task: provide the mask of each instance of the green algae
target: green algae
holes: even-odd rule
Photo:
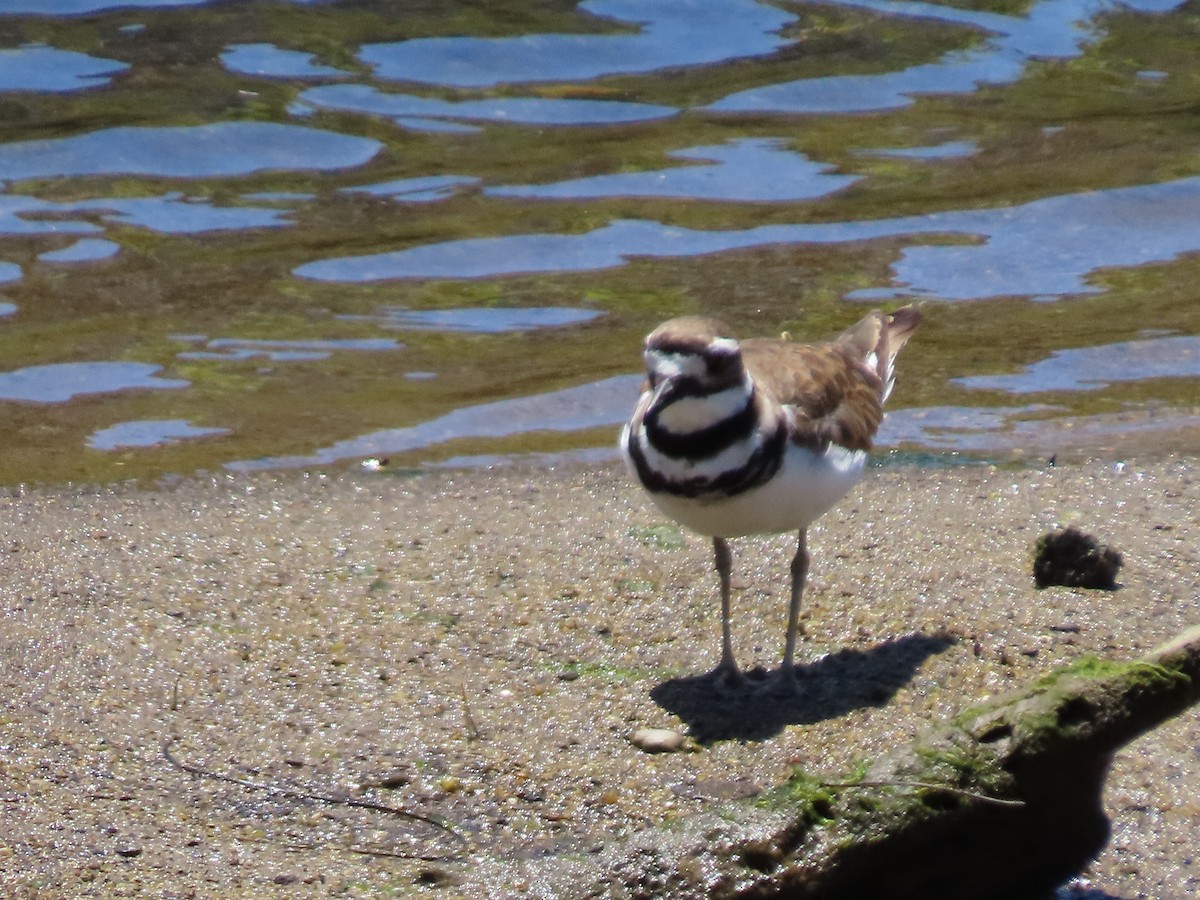
[[[1144,660],[1114,661],[1089,656],[1083,657],[1040,678],[1028,689],[1026,699],[1015,705],[1004,698],[965,711],[955,719],[955,725],[984,744],[1011,740],[1018,745],[1022,756],[1036,755],[1049,745],[1069,746],[1072,736],[1077,733],[1094,740],[1094,718],[1103,707],[1109,716],[1121,716],[1121,698],[1137,699],[1141,695],[1169,692],[1173,689],[1189,685],[1191,680],[1185,673]]]
[[[56,406],[5,403],[13,437],[0,467],[0,482],[111,479],[217,467],[230,460],[306,452],[370,430],[415,424],[464,405],[549,390],[638,370],[641,337],[662,318],[687,313],[721,314],[743,335],[789,332],[801,339],[835,334],[863,312],[841,299],[847,292],[889,283],[891,266],[907,246],[946,239],[890,238],[848,245],[765,247],[686,259],[640,259],[611,270],[491,279],[332,285],[296,280],[290,270],[319,256],[380,252],[473,236],[539,232],[580,234],[621,218],[643,218],[696,229],[740,229],[764,224],[856,220],[1020,203],[1056,194],[1180,178],[1200,172],[1194,97],[1200,17],[1187,8],[1159,16],[1118,13],[1105,17],[1106,36],[1075,59],[1033,64],[1020,81],[962,96],[918,98],[909,108],[859,116],[719,116],[690,111],[669,120],[603,129],[487,126],[477,135],[419,135],[372,116],[318,110],[306,123],[379,139],[386,147],[372,163],[351,171],[178,180],[124,176],[37,180],[8,186],[53,200],[155,196],[184,187],[189,197],[239,205],[246,193],[277,191],[315,193],[288,228],[175,237],[130,227],[106,229],[123,251],[101,265],[63,269],[39,264],[36,255],[65,245],[61,235],[2,238],[4,257],[25,267],[25,279],[2,289],[19,313],[0,321],[0,354],[7,370],[52,361],[118,359],[157,363],[193,388],[83,399]],[[399,17],[378,2],[312,6],[234,3],[175,10],[117,10],[76,18],[6,17],[4,45],[36,41],[134,64],[105,88],[60,95],[19,94],[3,97],[5,140],[45,138],[121,124],[187,124],[241,118],[281,122],[305,84],[226,72],[215,58],[229,44],[268,41],[363,75],[353,53],[361,43],[445,34],[628,31],[559,2],[488,5],[419,3]],[[1012,405],[1011,395],[955,387],[951,377],[1015,371],[1058,350],[1135,339],[1147,328],[1193,334],[1199,260],[1194,256],[1152,266],[1097,272],[1091,280],[1105,292],[1041,304],[1018,298],[928,306],[928,321],[906,355],[893,405]],[[524,183],[682,165],[671,151],[749,136],[785,137],[790,148],[865,178],[839,194],[805,203],[745,204],[636,198],[552,202],[496,201],[471,192],[419,209],[338,193],[342,187],[435,173],[478,175],[485,184]],[[817,6],[803,9],[792,30],[802,41],[778,54],[717,66],[528,89],[543,96],[584,96],[696,105],[758,85],[823,74],[861,74],[928,62],[981,40],[973,30]],[[322,363],[182,362],[173,334],[255,338],[331,337],[331,317],[369,314],[383,306],[429,309],[494,305],[579,305],[607,312],[596,324],[544,334],[466,336],[387,332],[405,343],[403,351],[334,355]],[[1022,402],[1061,406],[1053,415],[1085,416],[1152,407],[1194,409],[1194,378],[1116,383],[1098,391],[1022,395]],[[169,417],[234,429],[230,436],[117,453],[81,449],[87,434],[121,420]],[[611,443],[611,432],[594,429],[572,435],[539,433],[497,440],[467,439],[403,457],[406,465],[462,454],[560,450]],[[976,142],[976,156],[936,163],[863,156],[862,149],[933,144],[949,138]],[[494,91],[421,90],[428,96],[488,96],[522,92],[505,86]],[[338,319],[335,336],[379,336],[374,328]],[[1019,14],[1023,3],[970,4],[974,8]],[[410,371],[436,371],[433,381],[405,381]],[[1139,77],[1145,69],[1168,73],[1162,80]]]
[[[676,550],[683,549],[686,545],[686,539],[682,531],[678,526],[671,524],[660,524],[652,526],[638,526],[629,528],[629,536],[648,546],[660,550]]]
[[[798,828],[806,831],[811,828],[829,826],[836,818],[835,805],[838,799],[838,792],[818,778],[796,766],[784,782],[759,796],[753,801],[756,805],[770,809],[785,809],[796,821]]]

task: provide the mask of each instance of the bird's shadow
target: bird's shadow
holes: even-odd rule
[[[947,634],[913,634],[885,642],[865,650],[844,649],[809,664],[796,667],[798,687],[793,692],[773,690],[764,685],[766,672],[749,672],[745,686],[725,687],[708,674],[668,679],[653,688],[649,694],[660,707],[678,716],[688,725],[691,736],[701,744],[725,740],[766,740],[790,725],[809,724],[843,715],[857,709],[884,705],[908,682],[923,661],[955,644],[955,638]]]

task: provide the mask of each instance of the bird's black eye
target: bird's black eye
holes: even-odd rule
[[[705,350],[704,356],[708,373],[713,376],[727,375],[741,366],[741,356],[740,349],[737,343],[730,339],[719,339],[712,342]]]

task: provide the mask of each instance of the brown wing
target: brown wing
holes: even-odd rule
[[[741,345],[745,364],[758,385],[781,405],[790,408],[794,414],[797,442],[820,450],[832,442],[851,449],[869,450],[883,416],[883,381],[857,357],[853,344],[841,339],[827,344],[802,344],[766,339],[744,341]]]
[[[893,385],[895,357],[922,321],[923,315],[917,306],[906,306],[887,314],[876,309],[828,344],[799,344],[778,340],[751,340],[742,343],[744,362],[761,386],[781,405],[793,411],[796,428],[795,440],[803,445],[822,449],[832,442],[854,450],[869,450],[883,417],[883,405]]]

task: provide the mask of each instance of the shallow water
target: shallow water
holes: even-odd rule
[[[405,465],[607,450],[637,393],[640,338],[661,319],[686,312],[722,315],[740,333],[817,337],[838,331],[870,306],[925,300],[930,321],[905,352],[881,446],[899,454],[961,454],[997,458],[1200,449],[1196,284],[1200,262],[1200,162],[1195,152],[1198,16],[1176,0],[926,3],[865,0],[788,4],[629,0],[431,4],[396,10],[376,1],[280,4],[79,0],[0,0],[0,398],[8,422],[0,482],[102,480],[207,469],[346,464],[385,454]]]

